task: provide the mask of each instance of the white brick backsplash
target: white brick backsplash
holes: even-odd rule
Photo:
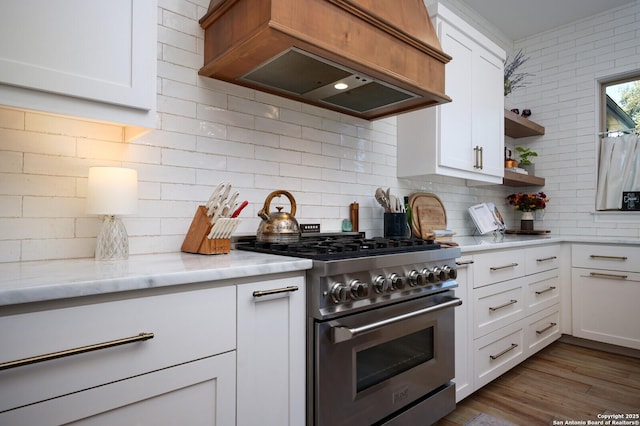
[[[122,127],[0,107],[0,262],[64,258],[93,257],[101,218],[84,213],[88,167],[96,165],[130,166],[139,172],[139,214],[122,218],[130,236],[130,254],[140,254],[178,251],[198,205],[205,203],[216,184],[229,181],[250,204],[243,212],[237,234],[254,234],[261,220],[256,215],[269,193],[278,189],[291,190],[299,207],[296,216],[301,223],[320,223],[323,231],[337,231],[348,214],[349,203],[360,202],[360,228],[370,236],[381,235],[383,210],[372,197],[376,187],[389,187],[399,197],[418,191],[437,193],[446,206],[449,227],[461,235],[470,235],[474,230],[466,208],[480,202],[495,201],[510,226],[520,220],[504,200],[507,194],[524,188],[466,186],[463,180],[440,177],[396,179],[396,119],[392,117],[371,122],[226,82],[197,75],[203,61],[203,32],[197,21],[208,9],[209,0],[159,0],[158,29],[158,128],[130,142],[124,142]],[[597,131],[596,79],[640,68],[639,26],[640,6],[638,2],[512,43],[459,0],[448,0],[456,10],[512,54],[521,48],[529,59],[521,71],[531,73],[526,87],[514,91],[505,101],[508,108],[532,109],[532,119],[547,128],[545,136],[523,139],[505,138],[508,146],[529,145],[540,154],[535,167],[546,179],[545,191],[551,200],[543,217],[538,217],[535,224],[558,234],[623,236],[640,236],[640,226],[632,214],[622,221],[594,214]],[[288,209],[288,200],[276,200]]]

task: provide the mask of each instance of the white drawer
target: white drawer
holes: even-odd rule
[[[621,246],[607,245],[572,244],[572,266],[576,267],[594,269],[602,269],[618,271],[640,272],[640,247],[627,245]]]
[[[527,357],[538,351],[557,339],[561,336],[560,329],[560,322],[559,305],[555,305],[545,310],[526,318],[527,326],[525,330],[525,340],[527,347]]]
[[[76,306],[0,317],[0,334],[3,338],[0,363],[121,339],[144,333],[155,333],[152,339],[0,371],[0,411],[99,385],[235,349],[236,291],[235,286],[228,286]]]
[[[525,359],[524,352],[525,349],[523,321],[519,321],[495,332],[482,337],[474,342],[474,357],[475,387],[476,389],[490,382]]]
[[[544,246],[540,246],[528,248],[525,251],[525,274],[528,275],[557,268],[559,267],[560,245],[546,245]]]
[[[486,253],[481,253],[473,255],[474,263],[474,287],[479,287],[498,282],[520,277],[524,275],[524,249],[515,249]]]
[[[523,317],[526,308],[523,284],[523,279],[522,278],[474,289],[474,303],[473,307],[474,313],[474,337],[476,338],[496,330],[504,326],[517,321]]]
[[[551,270],[526,277],[525,299],[526,301],[526,314],[530,315],[555,304],[560,301],[560,283],[558,270]]]

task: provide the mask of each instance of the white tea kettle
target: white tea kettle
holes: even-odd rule
[[[296,203],[294,198],[290,192],[282,190],[271,192],[267,197],[263,207],[257,214],[262,220],[258,228],[256,236],[257,241],[275,243],[289,243],[299,241],[301,232],[299,225],[295,217],[296,207]],[[291,213],[282,212],[283,206],[278,206],[275,208],[279,211],[269,213],[270,205],[272,198],[284,195],[289,199],[291,206]]]

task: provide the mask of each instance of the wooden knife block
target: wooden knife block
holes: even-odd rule
[[[230,238],[218,239],[209,239],[208,236],[212,227],[210,219],[207,215],[207,210],[205,206],[201,205],[197,209],[184,241],[181,248],[183,252],[209,255],[214,254],[225,254],[230,252],[231,247]]]

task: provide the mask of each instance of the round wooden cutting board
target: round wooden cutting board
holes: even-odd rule
[[[435,235],[433,230],[443,230],[447,229],[447,220],[445,207],[439,198],[435,194],[429,193],[415,193],[409,196],[409,204],[412,214],[412,221],[411,226],[413,234],[417,237],[424,239],[434,239]]]

